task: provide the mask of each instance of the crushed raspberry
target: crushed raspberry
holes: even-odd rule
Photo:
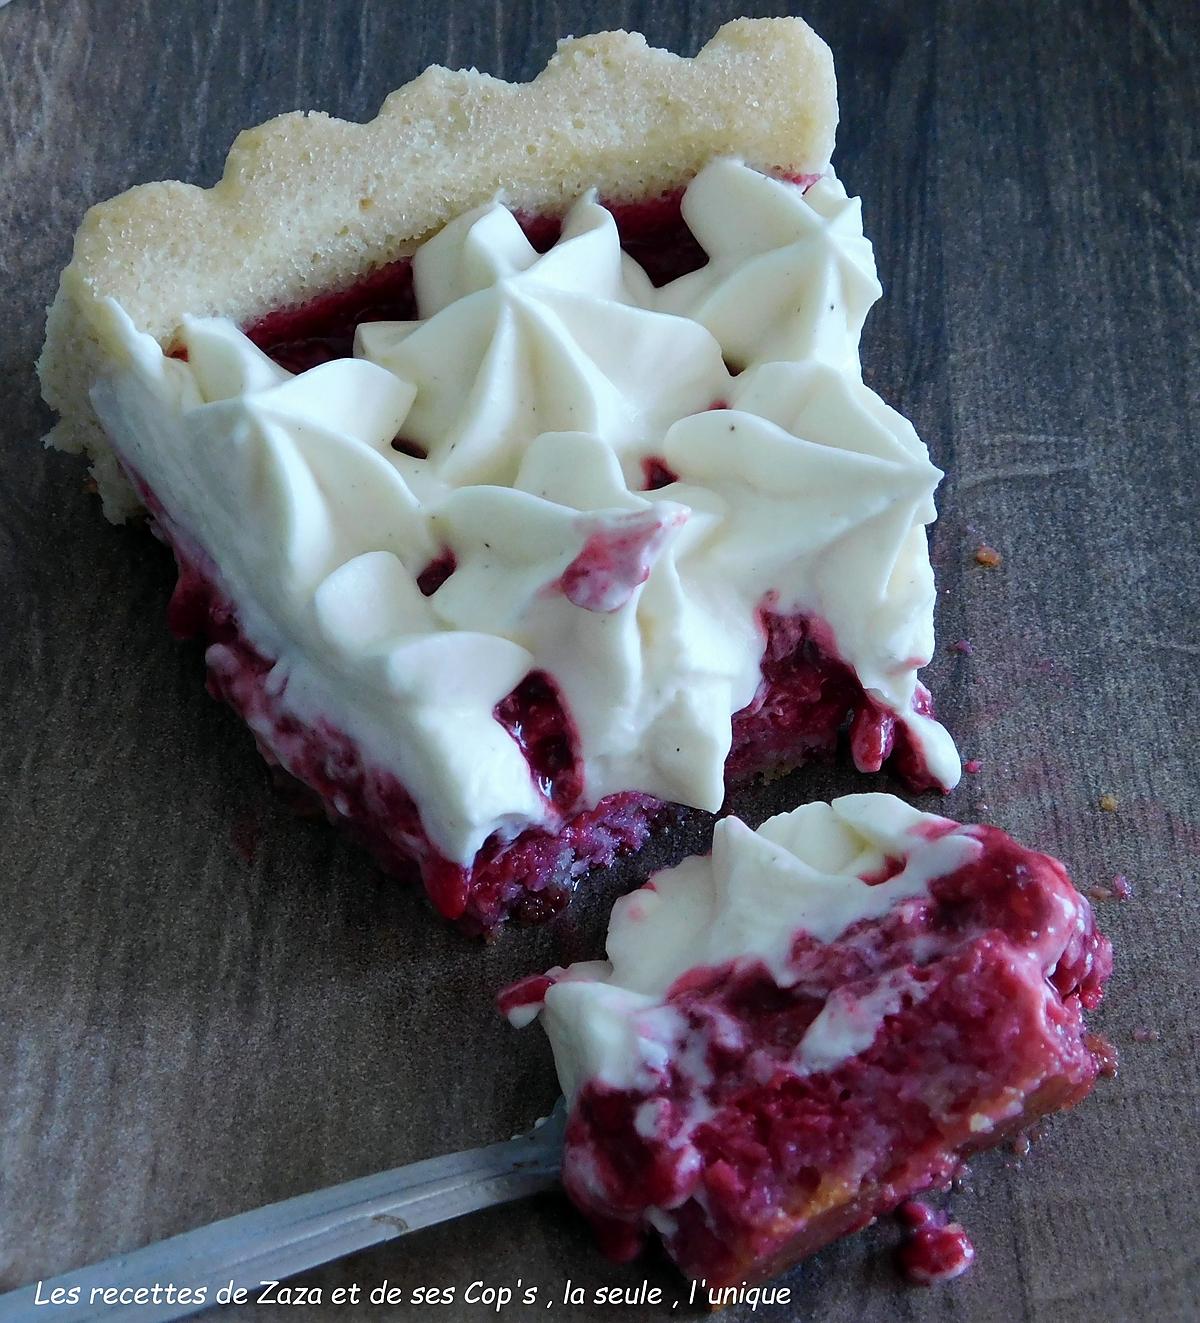
[[[361,277],[346,289],[323,294],[298,307],[272,312],[246,328],[247,337],[285,369],[298,374],[329,360],[352,356],[355,331],[361,323],[385,320],[413,320],[417,314],[411,259],[401,258]]]
[[[641,266],[657,288],[706,264],[707,256],[683,220],[681,209],[683,190],[679,189],[653,200],[622,204],[609,204],[615,218],[623,249]]]
[[[861,880],[868,885],[879,885],[898,875],[905,868],[906,860],[896,856],[888,856],[879,868],[870,873],[862,875]]]
[[[849,722],[852,757],[860,771],[876,770],[890,756],[896,771],[914,791],[939,787],[906,727],[895,725],[894,718],[865,694],[853,670],[839,658],[831,629],[812,615],[779,615],[767,601],[758,614],[765,640],[760,687],[751,703],[734,716],[732,748],[726,764],[726,782],[793,766],[834,751],[843,729]],[[913,709],[926,715],[932,712],[928,692],[919,685]]]
[[[521,749],[546,799],[566,812],[576,807],[582,791],[582,775],[575,750],[575,735],[553,679],[541,671],[528,675],[515,690],[498,705],[495,711],[496,719],[510,734]]]
[[[656,510],[646,512],[636,511],[611,526],[600,529],[589,536],[580,552],[566,568],[557,584],[569,601],[582,609],[600,613],[612,613],[627,603],[635,590],[648,579],[656,556],[669,532],[683,522],[685,515],[665,521]]]
[[[897,1217],[908,1230],[919,1230],[939,1224],[939,1214],[927,1204],[920,1200],[914,1199],[909,1199],[900,1204],[896,1211]]]
[[[326,721],[308,728],[286,713],[282,697],[268,681],[273,665],[243,637],[235,610],[216,587],[214,569],[172,537],[171,525],[152,493],[140,487],[142,501],[155,517],[155,532],[173,546],[180,575],[167,614],[176,637],[200,637],[208,643],[209,691],[247,719],[269,764],[283,764],[291,777],[305,783],[331,819],[341,821],[372,850],[385,870],[406,878],[418,871],[436,908],[469,933],[488,933],[506,921],[537,924],[562,911],[583,874],[643,845],[655,824],[679,812],[677,807],[636,791],[610,795],[591,810],[581,810],[582,774],[574,749],[574,732],[552,679],[532,673],[496,708],[496,716],[522,749],[544,795],[562,821],[556,832],[532,827],[510,841],[491,837],[467,870],[442,859],[427,838],[409,792],[386,770],[365,765],[354,742]],[[732,784],[762,772],[831,753],[850,714],[867,699],[850,669],[836,657],[828,628],[812,618],[764,613],[763,681],[754,701],[735,716],[725,779]],[[897,740],[896,762],[915,788],[934,784],[917,755]],[[427,566],[419,581],[423,592],[433,593],[455,569],[451,552]]]
[[[901,1256],[912,1279],[927,1283],[949,1279],[969,1267],[973,1251],[961,1227],[911,1200],[920,1192],[951,1186],[969,1153],[1013,1140],[1041,1115],[1075,1105],[1089,1093],[1104,1065],[1083,1025],[1083,1009],[1096,1005],[1111,968],[1111,949],[1059,862],[1021,847],[995,828],[974,828],[983,847],[979,857],[929,884],[929,893],[855,925],[828,944],[797,932],[785,987],[761,964],[742,961],[691,970],[665,994],[682,1046],[653,1070],[648,1084],[622,1088],[591,1078],[578,1093],[567,1128],[563,1173],[567,1193],[593,1223],[605,1252],[628,1259],[653,1224],[684,1273],[720,1285],[771,1275],[897,1206],[912,1235]],[[902,990],[867,1047],[814,1072],[796,1069],[794,1053],[830,997],[869,1000],[882,984]]]
[[[457,560],[453,550],[446,548],[417,575],[417,585],[423,596],[432,596],[450,577],[457,567]]]
[[[314,802],[369,847],[385,870],[403,878],[420,877],[435,908],[469,934],[489,934],[506,921],[539,924],[566,906],[581,875],[643,845],[654,826],[674,812],[673,807],[637,791],[610,795],[592,809],[581,810],[579,774],[574,757],[570,727],[552,683],[533,674],[499,705],[497,716],[521,746],[547,798],[565,819],[557,832],[531,827],[512,840],[493,835],[466,869],[442,857],[426,836],[417,809],[404,786],[386,770],[365,764],[356,744],[326,721],[307,726],[288,713],[283,695],[269,680],[273,665],[242,636],[235,612],[214,585],[213,572],[198,555],[189,555],[176,540],[173,545],[181,573],[168,616],[178,637],[200,637],[207,641],[208,687],[212,696],[228,703],[253,728],[260,750],[270,765],[286,767],[285,785],[305,784],[305,805]],[[143,501],[160,515],[158,533],[171,542],[168,526],[151,494],[144,492]]]
[[[919,822],[913,828],[913,833],[925,841],[935,841],[956,830],[959,825],[953,821],[945,818],[936,818],[932,820],[927,819]]]
[[[644,478],[643,486],[645,490],[657,490],[678,481],[679,475],[659,457],[652,456],[642,459],[642,467]]]
[[[419,317],[410,258],[404,257],[370,272],[345,289],[323,294],[298,307],[272,312],[246,328],[249,339],[287,370],[298,373],[333,359],[352,355],[355,331],[360,323],[387,320],[411,321]],[[683,221],[680,208],[682,189],[655,200],[611,205],[625,251],[641,264],[656,286],[703,266],[708,258]],[[547,251],[561,234],[561,219],[548,216],[517,216],[530,241],[538,251]]]
[[[449,920],[459,920],[465,914],[470,897],[469,870],[462,866],[440,857],[433,857],[427,861],[422,871],[425,888],[436,910]]]
[[[506,988],[497,998],[497,1006],[501,1013],[507,1017],[525,1008],[540,1006],[553,981],[550,977],[543,975],[532,975]]]
[[[879,704],[868,701],[857,708],[850,730],[850,747],[856,767],[865,772],[878,772],[891,753],[895,739],[896,721],[894,714]]]
[[[906,1240],[899,1252],[899,1260],[905,1276],[915,1284],[927,1286],[954,1279],[966,1272],[975,1259],[974,1246],[959,1223],[950,1222],[943,1225],[929,1224],[913,1232]]]
[[[256,345],[289,371],[300,372],[332,359],[352,356],[355,330],[360,323],[384,320],[413,320],[419,317],[410,258],[404,257],[364,274],[346,289],[322,294],[302,305],[269,313],[247,327],[245,332]],[[707,256],[684,222],[681,210],[683,190],[679,188],[654,199],[607,204],[614,217],[624,250],[640,264],[656,287],[705,266]],[[541,253],[553,246],[561,232],[561,217],[543,215],[516,216],[532,246]],[[821,176],[803,175],[790,180],[807,189]]]

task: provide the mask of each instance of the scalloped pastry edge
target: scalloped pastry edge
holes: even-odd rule
[[[432,67],[387,97],[375,119],[359,124],[316,112],[286,113],[236,137],[219,181],[209,189],[174,181],[144,184],[89,209],[49,314],[38,371],[45,400],[60,416],[46,444],[89,457],[107,517],[120,522],[141,508],[89,403],[91,385],[122,356],[106,327],[105,299],[116,299],[139,328],[166,344],[185,314],[226,316],[245,326],[272,311],[348,285],[373,268],[407,254],[451,218],[498,195],[516,209],[556,213],[591,186],[612,202],[654,197],[684,182],[715,155],[736,155],[756,167],[811,174],[828,168],[837,120],[836,86],[830,49],[800,18],[741,19],[725,24],[693,59],[650,47],[640,34],[616,31],[562,40],[543,71],[528,83],[512,84],[479,72]]]

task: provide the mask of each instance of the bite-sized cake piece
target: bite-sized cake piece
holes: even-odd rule
[[[89,450],[107,510],[120,517],[140,502],[180,564],[171,625],[206,641],[210,688],[246,718],[265,756],[308,784],[398,872],[415,862],[438,910],[475,932],[556,912],[586,869],[638,844],[670,805],[718,811],[729,782],[832,751],[844,731],[861,770],[892,763],[914,788],[953,785],[961,764],[916,675],[932,654],[934,588],[924,535],[939,474],[911,425],[862,384],[857,350],[864,317],[880,291],[859,208],[828,169],[836,110],[828,51],[798,19],[731,23],[691,62],[621,33],[564,43],[544,74],[525,88],[436,69],[394,97],[369,126],[290,116],[241,137],[216,188],[148,185],[89,212],[53,310],[41,370],[48,400],[64,414],[55,440]]]
[[[501,994],[500,1006],[518,1027],[540,1016],[570,1108],[563,1171],[567,1192],[593,1223],[604,1247],[617,1258],[632,1256],[654,1230],[685,1274],[717,1286],[768,1277],[921,1191],[945,1183],[966,1155],[1022,1130],[1041,1115],[1077,1104],[1092,1088],[1100,1066],[1084,1033],[1083,1010],[1096,1007],[1112,964],[1110,943],[1094,928],[1092,912],[1058,861],[1024,848],[993,826],[960,826],[880,793],[806,805],[751,830],[735,817],[719,822],[711,856],[688,860],[615,903],[605,961],[578,964],[518,983]]]

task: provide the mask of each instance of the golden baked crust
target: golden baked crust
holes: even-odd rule
[[[115,298],[140,328],[165,342],[186,314],[227,316],[242,324],[351,282],[365,271],[409,252],[430,232],[499,192],[515,208],[554,213],[593,185],[612,201],[651,197],[684,181],[715,155],[737,155],[756,167],[816,173],[829,163],[838,114],[831,52],[803,20],[738,19],[723,26],[693,60],[650,47],[638,33],[610,32],[561,42],[545,69],[528,84],[510,84],[482,73],[432,67],[387,98],[375,119],[362,125],[315,113],[290,112],[237,136],[220,179],[210,190],[174,181],[142,185],[88,210],[48,318],[46,342],[38,367],[45,400],[61,417],[47,441],[63,450],[88,452],[107,515],[117,521],[139,508],[89,404],[88,390],[110,358],[103,300]]]

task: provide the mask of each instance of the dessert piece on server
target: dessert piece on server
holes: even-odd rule
[[[500,1006],[517,1026],[541,1018],[570,1108],[563,1173],[568,1194],[590,1219],[608,1253],[627,1258],[655,1231],[684,1273],[717,1286],[767,1277],[924,1190],[944,1184],[967,1153],[997,1144],[1048,1112],[1071,1107],[1091,1091],[1100,1065],[1084,1031],[1083,1010],[1096,1007],[1112,965],[1110,943],[1095,929],[1091,910],[1058,861],[1024,848],[993,826],[962,826],[881,793],[806,805],[751,830],[734,817],[719,822],[711,856],[691,858],[615,903],[605,961],[578,964],[525,980],[501,994]]]
[[[730,23],[691,61],[619,32],[565,43],[534,83],[514,87],[477,74],[429,70],[365,125],[290,115],[241,136],[215,188],[149,184],[89,212],[52,312],[40,370],[61,446],[88,450],[106,510],[119,519],[142,505],[180,564],[170,623],[208,642],[209,687],[245,717],[266,757],[312,787],[396,872],[417,866],[436,908],[474,932],[555,913],[585,870],[639,844],[672,804],[717,811],[728,783],[833,750],[844,732],[860,769],[891,763],[914,789],[954,784],[960,762],[916,675],[932,654],[933,583],[924,536],[939,475],[912,427],[861,382],[858,335],[879,287],[859,208],[829,170],[836,106],[829,51],[798,19]]]

